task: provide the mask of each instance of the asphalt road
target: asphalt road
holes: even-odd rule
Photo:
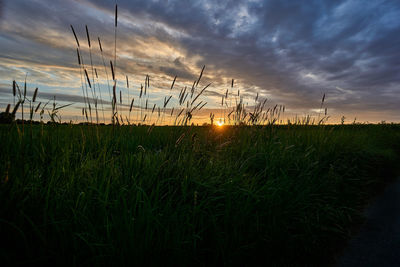
[[[393,183],[388,185],[384,192],[366,209],[366,221],[361,228],[359,233],[349,242],[348,246],[338,260],[337,267],[352,266],[400,266],[400,178]]]

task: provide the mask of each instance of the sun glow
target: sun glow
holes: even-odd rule
[[[217,120],[217,126],[222,127],[224,124],[224,122],[221,118],[218,122]]]

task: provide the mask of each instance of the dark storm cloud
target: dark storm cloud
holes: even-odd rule
[[[391,1],[273,1],[220,1],[216,2],[208,1],[141,1],[119,1],[119,5],[129,11],[132,16],[150,16],[155,20],[186,33],[190,37],[182,37],[180,43],[193,55],[202,55],[204,59],[202,63],[214,65],[216,69],[223,70],[224,74],[234,76],[252,85],[256,85],[277,95],[289,94],[306,101],[305,105],[310,104],[310,99],[320,98],[321,86],[326,91],[341,85],[353,91],[367,91],[373,95],[379,95],[382,89],[389,86],[398,86],[400,81],[400,53],[398,48],[400,44],[400,2]],[[301,76],[310,73],[319,79],[318,85],[310,86],[311,81]],[[93,3],[110,8],[109,1],[93,1]]]
[[[205,75],[213,76],[213,84],[220,84],[234,77],[244,93],[250,94],[259,91],[275,101],[283,103],[294,109],[305,109],[316,108],[323,93],[327,92],[327,100],[336,110],[352,112],[371,111],[399,112],[400,86],[400,2],[379,0],[368,1],[354,0],[323,1],[297,0],[239,1],[235,0],[213,1],[160,1],[118,0],[121,23],[118,30],[119,46],[129,54],[145,59],[150,56],[140,49],[144,46],[152,45],[153,41],[142,41],[152,37],[157,42],[185,51],[185,59],[200,57],[196,62],[196,69],[207,66]],[[5,56],[49,64],[49,60],[54,64],[63,66],[76,64],[72,48],[63,47],[63,42],[57,42],[57,38],[50,40],[44,39],[39,31],[47,25],[54,31],[69,37],[68,41],[74,42],[68,28],[70,24],[75,24],[83,43],[83,25],[88,24],[93,36],[102,35],[108,47],[112,47],[114,1],[99,0],[71,1],[6,1],[4,15],[8,13],[25,19],[12,21],[13,27],[8,27],[3,40],[23,38],[31,40],[33,53],[23,54],[17,46],[3,45]],[[133,63],[119,63],[123,71],[133,70],[171,76],[177,75],[184,80],[194,80],[198,75],[185,60],[178,57],[174,61],[164,62],[152,67],[151,58]],[[46,58],[40,57],[42,49],[49,46],[69,53],[50,52]],[[132,24],[122,22],[133,19]],[[137,21],[146,23],[138,26]]]
[[[1,24],[4,7],[4,5],[3,0],[0,0],[0,22]]]
[[[160,66],[159,69],[162,72],[172,77],[176,76],[175,75],[186,80],[192,81],[196,79],[197,77],[181,62],[179,58],[177,58],[173,61],[174,65],[172,67],[168,67]]]

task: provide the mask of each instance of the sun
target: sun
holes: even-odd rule
[[[217,120],[217,126],[222,127],[224,124],[224,122],[221,118],[218,122]]]

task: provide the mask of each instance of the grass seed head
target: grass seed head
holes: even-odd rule
[[[175,76],[170,89],[172,90],[176,80],[177,76]]]
[[[13,80],[13,89],[12,87],[13,91],[13,95],[15,98],[16,94],[16,82],[17,81]]]
[[[103,52],[101,41],[99,36],[98,39],[98,40],[100,51]]]
[[[87,25],[85,25],[87,37],[88,43],[89,48],[91,48],[90,36],[89,33]]]
[[[38,87],[37,87],[34,92],[32,100],[32,102],[35,102],[37,95],[38,91]]]
[[[116,3],[115,8],[115,28],[117,28],[118,16],[118,7]]]
[[[112,79],[115,81],[115,76],[113,64],[111,60],[110,59],[110,63],[112,75]]]
[[[134,97],[131,102],[130,109],[129,111],[131,112],[133,107],[134,101]]]
[[[89,87],[91,88],[91,84],[86,68],[84,71],[86,76]]]
[[[197,87],[202,77],[205,67],[205,64],[202,69],[198,79],[196,83],[196,87]]]
[[[14,117],[21,103],[21,101],[18,101],[16,105],[15,104],[14,108],[12,112],[12,114]]]
[[[81,61],[78,47],[76,50],[77,52],[78,64],[81,65]]]
[[[78,47],[80,47],[79,41],[77,37],[76,33],[72,25],[70,25],[72,31],[76,41]]]

